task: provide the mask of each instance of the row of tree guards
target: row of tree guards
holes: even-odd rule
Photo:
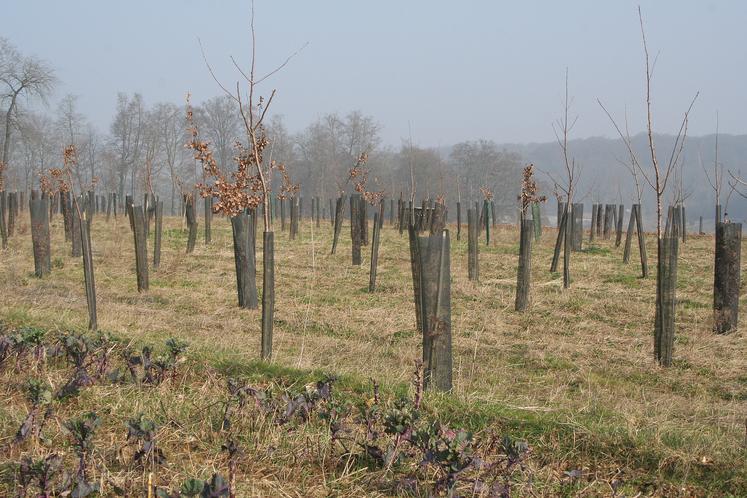
[[[616,232],[615,247],[621,244],[624,210],[623,206],[595,204],[592,207],[592,225],[595,229],[589,231],[590,242],[594,240],[595,235],[609,239],[614,226]],[[648,269],[643,227],[641,221],[640,206],[635,204],[632,208],[625,240],[623,260],[627,264],[630,259],[632,237],[634,233],[637,237],[643,277],[648,276]],[[582,250],[582,235],[583,204],[574,204],[571,211],[573,236],[571,246],[572,251]],[[88,191],[88,198],[94,200],[88,204],[97,213],[105,209],[108,219],[111,214],[117,215],[116,194],[112,193],[106,196],[98,196]],[[185,198],[184,206],[189,230],[188,243],[188,253],[194,249],[197,232],[196,212],[194,203]],[[8,235],[12,236],[19,205],[18,199],[23,197],[23,192],[18,193],[12,192],[7,195],[8,216],[7,229]],[[491,202],[489,211],[487,200],[480,211],[480,227],[485,229],[487,243],[490,236],[490,227],[495,225],[495,204]],[[296,238],[301,199],[296,198],[289,203],[291,238]],[[565,230],[564,219],[564,203],[559,203],[558,207],[560,232],[551,269],[556,271],[560,248],[563,240],[562,236]],[[212,213],[212,198],[205,198],[205,242],[210,244]],[[433,209],[431,200],[429,205],[414,209],[417,214],[416,222],[419,232]],[[312,199],[312,219],[316,218],[317,227],[326,215],[319,198]],[[532,207],[535,239],[541,232],[541,220],[538,203],[534,203]],[[682,221],[681,235],[684,242],[687,237],[684,208],[680,206]],[[457,202],[457,238],[461,233],[461,205]],[[154,211],[147,208],[149,195],[145,195],[144,203],[147,214],[146,230]],[[285,229],[285,203],[280,200],[281,226]],[[79,237],[74,235],[73,255],[80,255]],[[395,219],[394,200],[390,200],[390,224]],[[54,210],[61,196],[54,196],[50,209]],[[397,207],[400,214],[398,218],[402,217],[401,205]],[[156,252],[153,259],[158,258],[160,253]],[[333,227],[336,216],[332,216]],[[492,223],[485,223],[490,218]],[[335,233],[339,237],[339,229]],[[274,204],[278,205],[277,198]]]
[[[435,389],[451,389],[451,369],[450,232],[446,229],[447,211],[445,203],[425,200],[418,204],[400,199],[388,199],[389,225],[401,233],[408,231],[416,320],[422,339],[426,383]],[[96,215],[105,213],[107,219],[118,214],[116,194],[102,196],[87,192],[74,198],[66,191],[52,196],[33,191],[28,199],[35,275],[42,278],[51,272],[50,220],[57,212],[63,216],[65,239],[70,245],[72,257],[82,257],[90,328],[97,328],[95,287],[91,239],[91,225]],[[369,292],[376,291],[379,252],[387,202],[382,200],[372,207],[364,195],[356,193],[329,201],[326,207],[318,196],[311,199],[310,219],[317,227],[329,216],[333,237],[331,252],[336,253],[347,206],[349,210],[352,265],[362,265],[362,247],[370,245]],[[675,325],[677,262],[681,244],[687,241],[685,209],[679,205],[669,207],[657,268],[662,301],[656,310],[654,352],[657,361],[664,366],[671,365]],[[741,247],[741,224],[718,220],[716,224],[714,279],[714,331],[721,334],[735,330],[738,323]],[[135,205],[131,196],[125,196],[124,207],[133,234],[137,288],[139,292],[147,292],[149,285],[149,260],[154,270],[160,266],[164,203],[151,194],[146,194],[141,205]],[[613,240],[616,248],[623,244],[623,263],[630,262],[634,236],[637,240],[642,278],[649,275],[641,207],[638,203],[631,206],[624,240],[623,235],[625,205],[592,204],[588,241]],[[262,204],[256,209],[247,209],[230,219],[233,235],[238,307],[258,309],[256,245],[258,219],[264,209]],[[550,271],[557,272],[563,253],[565,285],[570,285],[569,253],[584,250],[584,204],[558,202],[557,234]],[[531,244],[542,235],[540,202],[533,202],[520,219],[518,264],[515,309],[521,311],[531,307]],[[479,282],[479,244],[482,234],[489,245],[491,228],[496,226],[494,202],[485,200],[468,208],[466,213],[468,279]],[[270,217],[280,216],[281,230],[288,230],[290,239],[297,238],[303,203],[299,196],[270,202]],[[1,192],[0,224],[6,239],[13,236],[25,200],[23,192]],[[182,208],[188,231],[186,252],[193,252],[197,237],[197,196],[185,196]],[[203,198],[204,242],[210,245],[213,216],[212,198]],[[274,237],[264,232],[263,247],[270,252],[263,265],[266,272],[274,272]],[[462,228],[461,203],[456,203],[456,233],[459,241]],[[271,333],[262,337],[263,358],[271,351]],[[374,209],[372,234],[369,242],[369,212]],[[264,308],[266,321],[272,319],[273,307]],[[153,251],[150,260],[148,248],[152,225]],[[264,298],[274,302],[274,285]]]

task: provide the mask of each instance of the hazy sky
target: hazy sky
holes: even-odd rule
[[[383,127],[384,142],[396,145],[407,136],[410,121],[414,142],[429,146],[485,137],[502,143],[553,140],[552,123],[561,113],[565,68],[569,71],[574,114],[580,116],[572,137],[614,136],[614,132],[595,100],[599,97],[619,116],[627,104],[632,130],[643,130],[643,59],[636,1],[506,1],[368,0],[307,1],[256,0],[258,72],[271,69],[308,41],[308,46],[264,86],[264,92],[277,88],[274,113],[283,115],[290,130],[296,132],[324,113],[357,109],[374,116]],[[24,52],[43,57],[55,66],[61,82],[57,95],[78,94],[81,110],[97,125],[107,131],[118,91],[142,93],[148,104],[163,100],[181,103],[189,90],[196,102],[220,93],[200,55],[198,36],[216,73],[225,84],[234,87],[238,74],[231,66],[229,56],[249,62],[249,0],[125,0],[2,0],[0,31]],[[642,2],[650,50],[658,56],[653,87],[656,131],[674,132],[694,92],[701,92],[690,122],[690,134],[712,134],[718,109],[722,133],[747,134],[747,29],[747,1],[652,0]]]

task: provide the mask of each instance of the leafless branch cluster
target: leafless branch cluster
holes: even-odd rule
[[[624,166],[629,172],[633,178],[638,204],[641,204],[643,194],[642,192],[641,183],[639,179],[639,165],[636,156],[632,154],[630,145],[632,142],[629,130],[629,126],[627,112],[627,107],[624,112],[625,130],[625,135],[626,149],[628,153],[628,161],[624,161],[616,157],[617,162]]]
[[[644,53],[645,69],[645,92],[647,120],[647,135],[650,167],[646,168],[634,150],[627,128],[627,118],[626,122],[626,130],[624,134],[617,122],[599,99],[596,100],[613,125],[625,146],[630,157],[631,167],[637,182],[637,172],[639,172],[645,181],[649,185],[656,195],[657,203],[657,233],[660,240],[663,235],[662,230],[662,212],[661,199],[667,187],[669,179],[680,163],[686,139],[689,114],[700,92],[696,93],[684,114],[667,162],[663,165],[659,159],[654,140],[653,121],[651,99],[651,84],[653,73],[646,37],[642,13],[639,6],[638,11]]]
[[[563,115],[552,125],[554,134],[562,152],[563,158],[563,162],[566,173],[566,182],[560,182],[550,176],[557,188],[561,189],[565,195],[566,199],[567,205],[571,205],[573,198],[573,194],[579,178],[580,170],[574,158],[571,156],[568,143],[569,135],[578,120],[578,115],[571,119],[569,117],[569,113],[572,102],[569,99],[568,71],[566,68],[565,81],[565,89],[563,107]]]
[[[738,170],[736,174],[729,170],[728,169],[728,173],[731,179],[726,181],[729,186],[729,191],[726,197],[726,201],[724,207],[725,215],[727,214],[729,202],[732,194],[736,192],[740,196],[747,199],[747,193],[746,193],[738,188],[740,185],[742,188],[747,187],[747,182],[741,176],[741,174]]]
[[[715,201],[716,205],[720,205],[723,186],[724,172],[724,168],[723,164],[719,162],[719,120],[718,113],[716,113],[716,122],[715,145],[713,169],[713,176],[709,175],[708,171],[703,163],[702,158],[700,158],[700,163],[709,184],[714,191],[715,195]],[[728,210],[729,199],[739,183],[738,178],[729,171],[729,174],[732,179],[727,181],[729,188],[726,198],[724,209]],[[742,193],[737,191],[740,196]]]

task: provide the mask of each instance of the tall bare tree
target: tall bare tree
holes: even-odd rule
[[[556,140],[560,148],[563,166],[564,179],[555,178],[550,172],[543,172],[550,177],[554,184],[556,197],[560,200],[564,200],[565,204],[561,218],[558,222],[560,228],[556,242],[551,271],[556,271],[561,244],[563,248],[563,288],[569,288],[571,283],[570,260],[573,232],[572,207],[580,176],[580,167],[571,153],[569,143],[569,136],[578,118],[577,116],[571,117],[570,113],[572,102],[569,96],[569,88],[568,69],[566,69],[565,76],[563,107],[562,115],[552,125]]]
[[[82,151],[86,132],[86,123],[85,116],[78,111],[77,106],[78,97],[72,94],[67,94],[62,98],[58,104],[56,114],[55,126],[60,137],[60,142],[66,144],[74,146],[76,151]],[[85,191],[84,172],[81,170],[83,166],[77,158],[72,164],[70,168],[72,174],[80,187]]]
[[[210,142],[215,152],[219,167],[225,171],[229,169],[234,155],[234,143],[242,136],[241,123],[241,118],[237,115],[233,99],[225,94],[208,100],[194,110],[195,120],[201,131]]]
[[[103,150],[102,136],[92,124],[88,123],[83,133],[81,144],[81,159],[82,165],[87,174],[87,184],[94,185],[100,177],[99,155]]]
[[[161,155],[160,160],[167,167],[170,180],[170,192],[171,214],[175,215],[176,203],[176,195],[180,178],[184,178],[184,169],[186,164],[184,146],[185,138],[183,109],[172,103],[158,103],[152,109],[150,115],[151,125],[158,136],[158,149]]]
[[[500,203],[513,205],[518,193],[518,186],[521,182],[521,165],[517,155],[498,148],[497,144],[490,140],[481,139],[476,141],[468,141],[459,143],[453,146],[448,158],[449,168],[453,177],[463,179],[467,186],[468,195],[471,197],[478,187],[487,187]],[[453,186],[452,194],[457,188]]]
[[[351,164],[355,164],[361,153],[366,152],[371,160],[369,167],[376,165],[375,155],[380,144],[380,127],[371,116],[367,116],[358,110],[350,112],[343,117],[336,113],[327,114],[310,124],[296,139],[301,163],[299,168],[300,180],[317,194],[325,195],[327,186],[336,184],[339,189],[347,176]]]
[[[144,127],[145,111],[142,95],[136,93],[130,98],[126,93],[119,93],[117,97],[117,109],[110,130],[110,143],[118,158],[117,170],[118,190],[119,198],[124,199],[126,179],[129,174],[131,179],[131,194],[135,195],[135,180],[142,153],[142,144]]]
[[[21,170],[23,180],[22,187],[27,190],[37,187],[40,174],[52,166],[59,154],[59,146],[53,122],[47,114],[31,112],[23,112],[17,123],[19,143],[20,160],[16,171]]]
[[[709,184],[714,191],[715,197],[715,223],[718,224],[721,220],[721,194],[723,189],[724,167],[719,161],[719,122],[718,111],[716,114],[716,121],[715,144],[713,168],[713,175],[711,176],[703,164],[701,158],[701,166]],[[734,185],[732,181],[728,183],[733,187]]]
[[[6,38],[0,38],[0,101],[4,109],[4,134],[1,163],[6,166],[9,158],[14,114],[22,98],[29,100],[38,99],[45,100],[54,88],[56,81],[53,69],[45,62],[33,56],[24,56]],[[0,185],[3,179],[0,175]]]
[[[689,114],[698,96],[697,92],[684,114],[670,154],[666,161],[661,161],[657,152],[654,135],[651,86],[653,69],[648,47],[642,12],[639,6],[638,13],[644,55],[645,77],[646,134],[648,149],[647,165],[636,153],[630,140],[629,134],[624,134],[615,120],[599,99],[599,104],[612,123],[626,147],[634,166],[655,194],[656,200],[657,234],[657,247],[656,316],[655,353],[657,361],[663,366],[669,366],[671,362],[671,348],[673,340],[673,330],[666,332],[668,345],[658,346],[665,328],[664,319],[664,274],[670,272],[666,267],[668,257],[664,251],[663,208],[662,201],[669,181],[681,161],[687,133]],[[671,316],[671,326],[675,325],[673,316]]]

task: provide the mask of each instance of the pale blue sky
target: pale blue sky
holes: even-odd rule
[[[578,121],[573,137],[614,136],[614,131],[596,103],[597,96],[619,115],[627,104],[633,131],[643,129],[643,61],[636,7],[639,2],[623,1],[372,1],[256,1],[259,71],[273,67],[306,42],[310,44],[267,85],[278,89],[274,112],[283,114],[291,131],[297,131],[327,112],[358,109],[375,117],[382,126],[384,141],[396,145],[407,135],[410,121],[414,140],[423,145],[443,145],[483,137],[502,142],[550,141],[553,137],[551,123],[562,111],[563,77],[567,66]],[[35,54],[53,63],[62,82],[56,96],[70,92],[80,96],[81,111],[107,131],[118,91],[141,92],[148,103],[164,100],[181,103],[188,90],[196,102],[220,93],[205,67],[196,41],[199,36],[217,73],[226,84],[235,85],[237,74],[230,65],[229,54],[247,62],[250,51],[248,0],[127,0],[2,0],[0,32],[25,52]],[[658,131],[673,132],[694,92],[701,91],[690,125],[690,134],[713,133],[718,108],[722,133],[747,134],[747,29],[747,1],[642,1],[651,52],[659,54],[654,83],[655,118]]]

